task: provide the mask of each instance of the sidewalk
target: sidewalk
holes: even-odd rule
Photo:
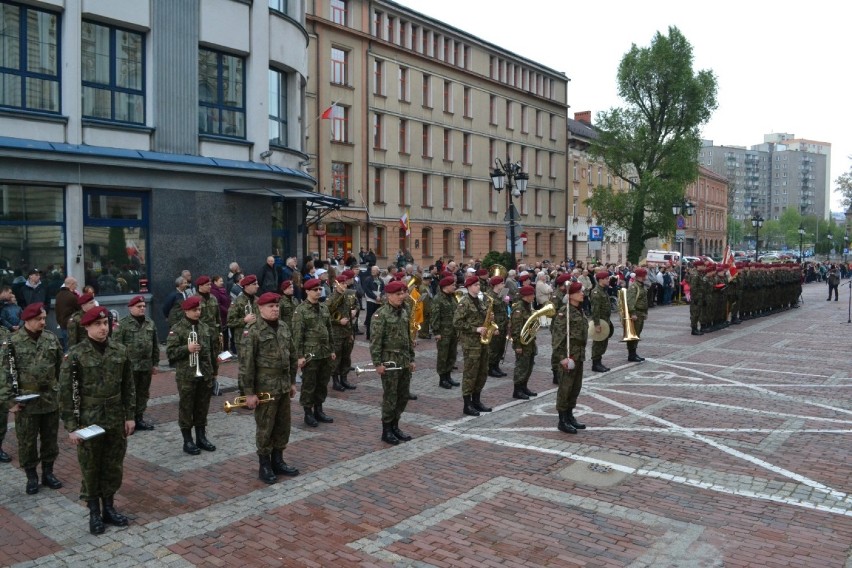
[[[538,332],[539,352],[530,387],[540,395],[529,401],[512,400],[512,378],[489,379],[482,400],[496,409],[480,417],[463,417],[460,390],[437,387],[434,340],[420,340],[412,389],[420,398],[410,403],[400,426],[415,440],[392,448],[379,440],[381,382],[370,372],[355,379],[357,391],[332,392],[324,408],[335,424],[305,427],[297,401],[293,401],[293,432],[285,460],[303,472],[269,487],[257,479],[253,416],[244,410],[225,415],[222,406],[234,393],[212,398],[208,435],[218,451],[190,457],[182,452],[173,372],[155,375],[149,417],[157,430],[135,434],[129,441],[124,483],[115,502],[132,520],[128,528],[109,527],[103,536],[89,535],[85,505],[77,499],[80,477],[73,448],[63,442],[55,473],[66,485],[56,492],[43,487],[36,496],[24,495],[25,476],[18,466],[14,429],[3,446],[15,459],[12,464],[0,464],[0,565],[5,566],[541,566],[755,566],[852,567],[852,372],[846,286],[838,302],[825,302],[826,285],[805,285],[803,307],[702,336],[689,335],[688,305],[652,308],[638,350],[645,363],[627,363],[616,312],[616,332],[604,360],[610,373],[591,373],[589,361],[576,415],[589,428],[572,437],[556,430],[555,389],[551,383],[549,330]],[[222,387],[234,386],[237,364],[228,362],[221,370]],[[358,335],[353,363],[369,362],[368,344]],[[513,356],[502,365],[511,374]]]

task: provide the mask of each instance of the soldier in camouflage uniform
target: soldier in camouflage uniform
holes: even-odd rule
[[[10,405],[8,401],[9,394],[8,392],[10,385],[4,380],[0,380],[0,463],[7,463],[11,462],[11,457],[1,448],[6,434],[8,421],[7,417],[10,410]],[[4,349],[10,334],[5,326],[0,325],[0,344],[2,344]],[[4,358],[0,357],[0,361],[6,361]]]
[[[635,277],[634,281],[630,283],[626,294],[627,302],[627,307],[634,325],[634,329],[637,336],[640,336],[648,313],[648,296],[644,283],[647,276],[647,270],[643,268],[639,268],[635,270]],[[645,359],[637,355],[638,340],[627,341],[628,357],[628,361],[635,362],[641,362]]]
[[[357,387],[348,382],[347,377],[352,364],[351,357],[354,346],[354,324],[357,320],[359,312],[357,297],[351,287],[354,282],[354,273],[347,270],[338,275],[333,294],[327,304],[331,320],[332,338],[333,348],[336,355],[336,359],[332,369],[332,375],[333,389],[339,391],[353,390]]]
[[[489,290],[485,293],[493,303],[493,321],[499,328],[493,333],[489,348],[489,368],[488,375],[494,377],[503,377],[507,375],[499,366],[505,352],[507,340],[507,333],[509,326],[508,306],[504,300],[507,296],[504,292],[504,282],[502,277],[496,276],[489,280]]]
[[[218,338],[219,344],[217,354],[223,350],[223,339],[220,332],[221,328],[221,319],[218,299],[211,294],[212,283],[209,276],[203,275],[197,278],[195,282],[196,288],[198,293],[201,297],[201,312],[200,321],[206,324],[210,329],[211,333]]]
[[[399,429],[399,421],[406,408],[412,373],[415,369],[413,342],[409,333],[409,314],[405,307],[406,287],[401,281],[392,281],[385,288],[387,300],[374,314],[371,324],[370,354],[373,364],[382,381],[383,392],[382,403],[382,441],[395,445],[401,441],[406,442],[413,438]],[[392,361],[399,370],[388,370],[383,363]]]
[[[322,405],[327,397],[329,381],[336,355],[332,350],[331,342],[332,332],[328,307],[320,302],[321,284],[319,279],[314,278],[306,281],[303,288],[308,298],[296,308],[292,323],[293,349],[298,360],[298,366],[302,372],[302,385],[300,397],[300,403],[304,410],[304,420],[307,425],[313,427],[318,426],[318,422],[330,423],[334,420],[323,412]]]
[[[564,302],[564,296],[567,292],[567,283],[570,282],[571,276],[569,273],[561,273],[556,279],[554,285],[554,292],[551,301],[556,311],[560,309]],[[560,361],[556,356],[556,354],[552,353],[551,358],[552,382],[558,385],[558,377],[560,365]]]
[[[423,317],[423,321],[417,334],[419,339],[432,339],[432,334],[430,325],[431,319],[431,305],[433,301],[430,288],[432,276],[429,272],[423,274],[422,278],[422,282],[418,289],[420,296],[420,302],[422,303]]]
[[[690,289],[690,318],[691,334],[699,336],[703,335],[703,331],[699,329],[701,310],[704,301],[703,290],[701,282],[704,262],[699,260],[694,262],[688,270],[686,279]]]
[[[227,321],[227,325],[230,329],[236,345],[237,351],[237,356],[241,358],[241,344],[246,326],[255,322],[257,318],[257,309],[255,296],[259,288],[256,275],[247,275],[239,281],[243,291],[232,303],[228,310]]]
[[[457,335],[453,326],[453,318],[457,305],[454,295],[456,284],[455,276],[449,275],[442,278],[439,282],[440,289],[431,306],[431,317],[430,326],[437,343],[437,352],[436,369],[439,379],[439,386],[446,389],[450,389],[454,386],[460,386],[460,382],[452,380],[451,373],[456,362],[458,345]]]
[[[578,282],[573,282],[568,286],[569,304],[561,308],[554,319],[551,327],[553,351],[560,355],[560,377],[556,405],[559,416],[558,429],[565,433],[576,434],[578,430],[587,428],[584,424],[578,422],[573,414],[582,385],[585,354],[588,330],[588,321],[582,311],[581,306],[584,298],[582,284]],[[570,350],[566,344],[570,334]],[[570,323],[570,330],[565,327]]]
[[[294,295],[295,289],[291,280],[284,280],[280,286],[279,315],[279,319],[287,324],[291,329],[293,316],[297,305]]]
[[[259,479],[269,484],[276,483],[277,475],[296,476],[299,470],[283,461],[283,452],[289,443],[291,424],[290,400],[296,396],[295,374],[297,361],[291,349],[292,339],[288,325],[279,320],[279,295],[271,292],[262,295],[258,300],[260,318],[257,323],[248,327],[244,341],[244,355],[239,362],[240,391],[246,395],[246,408],[253,409],[256,426],[256,445],[259,458]],[[274,400],[260,404],[258,398],[259,393],[268,393]]]
[[[464,367],[462,387],[464,405],[463,409],[464,415],[479,416],[480,412],[490,412],[492,409],[481,402],[481,394],[487,380],[487,372],[489,353],[488,345],[483,345],[480,341],[486,331],[483,325],[488,307],[484,301],[479,300],[480,284],[478,276],[469,276],[465,281],[465,286],[467,293],[460,302],[454,314],[453,324],[459,338],[464,354]]]
[[[609,297],[605,289],[608,285],[610,275],[608,271],[603,270],[596,273],[595,277],[597,284],[592,290],[590,295],[591,315],[592,320],[596,328],[596,332],[600,332],[603,326],[607,325],[609,329],[608,335],[605,339],[597,341],[593,341],[592,348],[592,372],[607,372],[611,369],[602,364],[602,358],[607,349],[609,338],[614,334],[614,328],[611,318],[611,305]]]
[[[103,306],[88,311],[80,322],[87,329],[88,339],[71,349],[62,364],[60,379],[60,396],[63,421],[71,443],[77,447],[77,453],[82,475],[80,498],[86,501],[89,509],[89,529],[92,534],[104,533],[104,523],[125,527],[129,520],[114,508],[114,496],[122,484],[124,459],[127,446],[127,437],[134,433],[135,393],[130,364],[125,346],[109,340],[108,312]],[[92,425],[99,425],[106,433],[84,441],[74,431]]]
[[[532,337],[531,341],[525,345],[521,342],[521,331],[525,323],[532,314],[532,303],[535,298],[535,289],[531,286],[524,286],[518,291],[521,299],[512,306],[511,325],[512,338],[516,359],[513,380],[513,398],[527,400],[532,396],[538,396],[535,392],[529,390],[527,386],[534,364],[534,359],[537,354],[536,336]]]
[[[18,394],[38,394],[39,398],[23,404],[15,404],[12,409],[15,414],[15,429],[18,441],[19,461],[27,476],[26,494],[35,494],[39,491],[38,464],[42,465],[42,484],[54,490],[63,486],[53,473],[53,466],[58,454],[59,401],[57,396],[59,372],[62,361],[62,347],[57,337],[45,329],[47,316],[42,303],[34,303],[27,306],[21,314],[22,326],[8,338],[4,344],[0,382],[7,386],[11,384],[9,356],[14,353],[14,363],[17,370]],[[4,414],[0,418],[5,424],[8,415]],[[8,395],[0,400],[7,401]]]
[[[130,361],[135,391],[135,431],[148,431],[154,429],[154,425],[144,420],[144,415],[150,395],[150,386],[153,374],[157,374],[159,361],[159,343],[155,325],[151,318],[146,316],[146,305],[144,296],[138,294],[128,302],[129,314],[120,320],[118,328],[114,337],[115,341],[124,345],[127,349],[127,354]]]
[[[89,310],[97,306],[93,294],[87,293],[77,297],[78,309],[71,317],[67,325],[68,341],[69,348],[86,339],[87,335],[85,329],[80,325],[80,321],[83,315]]]
[[[206,437],[207,418],[212,391],[213,381],[218,371],[218,338],[214,331],[201,321],[201,296],[195,295],[182,302],[181,307],[184,313],[184,318],[174,325],[169,332],[166,350],[170,365],[175,366],[175,375],[179,397],[179,415],[178,422],[183,438],[183,451],[191,455],[198,455],[202,449],[206,451],[215,451],[216,447]],[[197,333],[197,342],[189,343],[191,332]],[[196,365],[190,362],[191,355],[198,358]],[[192,432],[193,426],[197,437],[193,443]],[[202,375],[197,376],[199,368]]]
[[[739,278],[739,270],[742,269],[742,263],[734,263],[736,274],[728,279],[728,285],[726,290],[730,316],[730,324],[736,325],[741,323],[739,316],[739,312],[742,294],[741,278]]]

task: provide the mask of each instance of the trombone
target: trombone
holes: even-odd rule
[[[200,352],[194,352],[190,351],[189,356],[189,366],[197,368],[196,369],[195,377],[202,377],[203,375],[200,368]],[[198,344],[198,335],[193,326],[189,334],[187,345],[189,349],[193,344]]]
[[[398,366],[395,361],[386,361],[380,365],[384,366],[386,371],[402,370],[404,368],[402,366]],[[375,366],[366,365],[364,368],[356,366],[355,369],[356,376],[360,376],[362,374],[366,372],[372,372],[376,371]]]
[[[247,396],[238,396],[231,402],[226,401],[223,408],[226,413],[229,414],[236,408],[246,407]],[[276,399],[269,393],[264,392],[257,394],[259,404],[270,402]]]

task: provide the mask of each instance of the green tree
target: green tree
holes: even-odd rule
[[[615,175],[628,182],[630,188],[624,192],[599,185],[586,203],[592,207],[599,222],[608,227],[624,229],[628,234],[628,261],[637,262],[647,239],[673,233],[675,225],[671,204],[682,201],[686,185],[698,177],[697,157],[700,145],[700,127],[707,122],[717,106],[717,85],[715,76],[711,70],[693,71],[693,51],[691,45],[676,27],[670,27],[667,36],[656,33],[649,48],[640,48],[633,44],[620,63],[617,78],[619,96],[626,102],[626,106],[597,113],[598,138],[589,150],[594,157],[603,161]]]
[[[842,194],[842,205],[844,210],[848,210],[852,205],[852,166],[849,170],[841,175],[834,181],[837,186],[835,192]],[[848,156],[848,159],[852,160],[852,156]]]
[[[742,222],[735,219],[730,213],[727,217],[728,237],[728,242],[732,248],[738,248],[743,242],[746,233],[745,232]]]

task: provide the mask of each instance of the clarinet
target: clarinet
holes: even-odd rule
[[[20,395],[19,388],[18,373],[16,353],[14,346],[10,339],[8,342],[8,371],[11,382],[11,387],[14,398]]]
[[[81,405],[80,383],[79,374],[79,363],[77,358],[73,356],[71,367],[71,382],[72,392],[73,414],[79,428]]]

